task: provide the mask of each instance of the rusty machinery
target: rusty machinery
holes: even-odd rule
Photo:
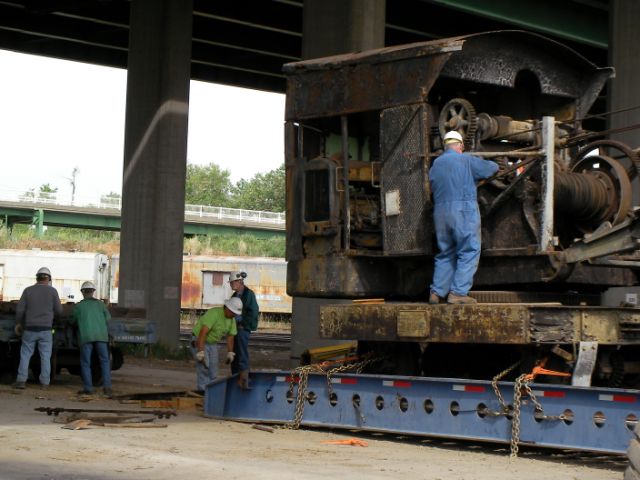
[[[283,69],[287,75],[286,136],[288,293],[293,296],[330,299],[385,298],[387,304],[328,306],[321,308],[320,331],[328,339],[359,339],[362,346],[395,356],[390,373],[457,374],[485,376],[517,358],[533,363],[543,357],[564,371],[579,366],[578,347],[584,340],[600,345],[596,373],[606,383],[619,384],[622,377],[637,373],[635,348],[640,340],[635,314],[578,305],[597,304],[601,292],[610,287],[635,285],[640,264],[638,206],[640,161],[634,148],[583,129],[584,119],[614,69],[597,67],[563,45],[535,34],[505,30],[287,64]],[[450,129],[461,132],[468,150],[501,164],[501,174],[480,186],[478,195],[482,219],[482,255],[474,286],[481,302],[530,302],[520,310],[506,304],[489,307],[425,306],[436,251],[428,168],[442,150],[441,137]],[[484,358],[485,368],[468,373],[472,358]],[[553,302],[541,313],[533,302]]]

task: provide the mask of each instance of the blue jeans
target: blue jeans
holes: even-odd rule
[[[434,215],[434,221],[439,252],[435,258],[435,270],[431,290],[441,297],[446,297],[451,292],[463,296],[467,295],[473,283],[473,278],[478,266],[481,247],[481,221],[477,201],[457,201],[435,206]]]
[[[204,390],[206,385],[215,379],[217,375],[218,365],[218,345],[205,343],[204,352],[209,364],[209,369],[207,367],[196,359],[197,349],[191,346],[191,349],[193,356],[196,361],[196,370],[197,390]],[[196,337],[192,337],[192,341],[198,340]]]
[[[91,360],[93,349],[96,349],[99,359],[102,375],[104,388],[111,388],[111,373],[108,344],[107,342],[97,342],[87,342],[81,346],[81,354],[80,358],[81,370],[81,376],[85,391],[89,392],[93,391],[93,387],[91,365]]]
[[[53,341],[51,329],[43,331],[34,331],[24,330],[22,337],[22,343],[20,355],[20,361],[16,381],[19,382],[26,382],[28,375],[29,363],[37,345],[40,355],[40,361],[41,367],[39,380],[42,385],[48,385],[50,382],[52,349]]]
[[[231,365],[231,370],[232,374],[235,374],[245,370],[249,370],[249,356],[248,345],[251,332],[238,326],[237,334],[234,339],[234,351],[236,355],[234,360]]]

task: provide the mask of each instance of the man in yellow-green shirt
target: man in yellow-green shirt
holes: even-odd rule
[[[203,391],[206,384],[215,379],[217,374],[218,360],[218,342],[226,336],[227,350],[227,363],[231,363],[234,359],[235,355],[233,351],[234,337],[237,333],[236,323],[234,317],[242,312],[242,301],[238,298],[234,297],[224,301],[224,307],[215,307],[207,311],[196,323],[192,331],[192,352],[196,361],[197,385],[197,391]]]

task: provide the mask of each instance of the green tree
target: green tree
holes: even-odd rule
[[[230,172],[222,169],[213,163],[204,166],[188,164],[187,168],[185,194],[185,203],[195,205],[224,206],[229,206],[229,198],[232,186],[230,179]]]
[[[45,183],[47,184],[42,184],[39,189],[39,192],[42,193],[57,193],[58,189],[57,187],[53,187],[48,184],[50,183]]]
[[[259,173],[249,180],[242,179],[233,187],[232,196],[232,205],[236,208],[277,212],[283,212],[285,209],[285,171],[284,164],[279,167],[266,173]]]
[[[56,200],[56,194],[58,191],[58,187],[53,187],[48,183],[40,185],[39,191],[38,198],[42,200]]]
[[[112,191],[105,195],[101,195],[100,202],[101,206],[106,207],[112,207],[116,208],[119,206],[121,197],[119,193]]]

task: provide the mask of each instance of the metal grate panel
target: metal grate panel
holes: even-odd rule
[[[426,117],[424,105],[412,105],[391,108],[383,111],[380,126],[382,173],[381,190],[383,210],[383,232],[384,250],[386,254],[425,254],[431,252],[431,239],[432,225],[428,180],[425,169]]]

